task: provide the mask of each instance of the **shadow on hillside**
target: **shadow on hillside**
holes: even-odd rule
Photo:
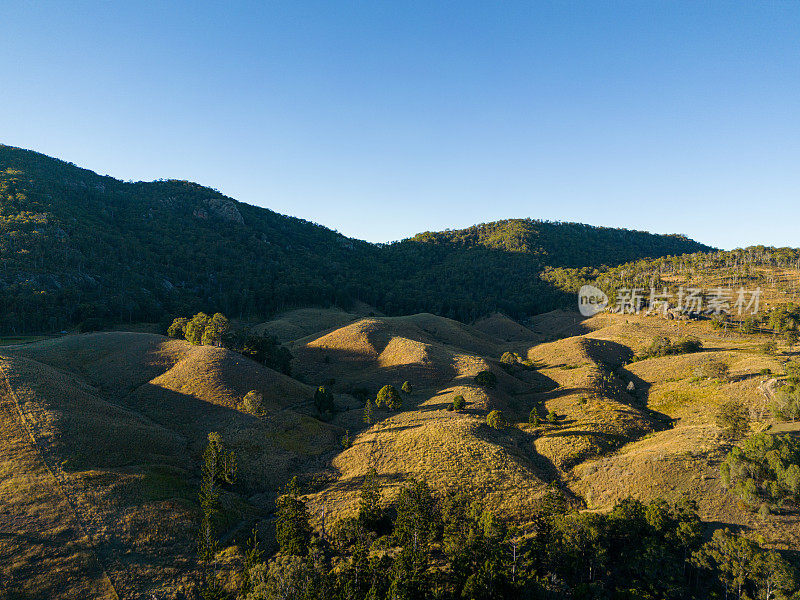
[[[314,387],[322,385],[330,386],[334,392],[352,394],[353,390],[364,389],[372,399],[383,385],[391,384],[399,390],[405,381],[409,381],[414,387],[434,387],[443,385],[458,375],[453,360],[432,362],[427,361],[385,366],[380,366],[375,355],[352,352],[340,349],[309,347],[304,347],[301,351],[297,351],[293,365],[297,375],[296,379]]]
[[[594,437],[600,439],[602,439],[616,445],[629,440],[628,436],[606,433],[598,431],[580,430],[568,430],[566,431],[555,431],[547,433],[547,437],[559,437],[582,436]]]
[[[578,299],[571,294],[562,294],[561,308],[538,314],[528,319],[526,326],[536,334],[543,337],[543,342],[553,341],[586,334],[593,330],[584,323],[591,317],[585,317],[572,308]],[[567,305],[570,309],[564,309]]]
[[[590,338],[584,338],[585,342],[584,347],[590,359],[596,363],[611,368],[617,368],[627,363],[633,358],[634,354],[630,348],[617,342],[606,340],[601,340]]]
[[[561,478],[559,472],[555,466],[549,459],[537,452],[532,435],[514,427],[507,427],[501,431],[497,431],[484,424],[475,429],[474,436],[491,444],[501,446],[508,450],[510,455],[524,460],[529,463],[542,481],[548,484],[561,484]]]
[[[307,463],[313,462],[322,454],[336,448],[338,435],[335,428],[317,420],[309,422],[308,417],[290,410],[281,411],[267,419],[261,419],[226,406],[210,403],[192,396],[146,383],[124,399],[127,408],[134,410],[161,426],[180,435],[186,441],[185,454],[193,475],[199,476],[203,450],[206,446],[209,432],[219,432],[225,444],[237,454],[239,478],[233,490],[249,495],[256,493],[273,493],[281,489],[292,475],[299,473]]]
[[[326,491],[331,492],[355,492],[361,489],[366,478],[366,474],[361,476],[356,476],[346,479],[338,479],[325,487]],[[376,478],[381,487],[385,485],[401,483],[409,479],[409,473],[393,472],[391,473],[376,473]]]
[[[672,418],[647,406],[651,384],[624,367],[635,357],[633,351],[628,347],[616,342],[610,341],[591,340],[596,343],[586,345],[587,354],[597,363],[609,369],[614,378],[614,384],[604,390],[605,393],[617,400],[649,415],[656,425],[656,430],[662,430],[671,428],[674,422]],[[633,390],[627,388],[632,382]]]

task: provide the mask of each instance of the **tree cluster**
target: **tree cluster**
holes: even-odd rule
[[[800,499],[800,442],[790,434],[776,435],[761,433],[749,437],[739,446],[732,448],[726,457],[721,467],[722,483],[753,509],[764,505],[765,510],[779,508],[788,503],[796,504]]]
[[[310,528],[308,513],[296,491],[284,495],[278,505],[277,527],[280,552],[270,559],[246,563],[245,587],[238,597],[250,600],[271,600],[280,598],[347,600],[458,600],[632,598],[672,600],[722,597],[788,599],[796,588],[795,568],[777,552],[763,550],[753,539],[719,530],[709,542],[703,544],[703,525],[692,502],[621,500],[609,514],[576,512],[560,491],[547,493],[525,527],[507,522],[461,492],[437,496],[424,481],[408,481],[394,502],[388,505],[382,497],[377,473],[371,469],[363,480],[358,514],[335,525],[326,537],[317,536]]]
[[[641,361],[641,359],[698,352],[702,350],[702,343],[699,339],[692,337],[684,337],[674,342],[665,336],[655,336],[649,346],[640,353],[638,357]]]

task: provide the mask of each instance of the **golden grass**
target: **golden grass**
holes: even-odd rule
[[[376,468],[388,501],[408,478],[424,479],[441,493],[456,488],[475,494],[501,514],[525,521],[550,483],[557,483],[584,499],[590,510],[606,510],[621,498],[695,498],[705,519],[753,527],[774,546],[800,543],[800,526],[788,516],[771,516],[761,521],[741,509],[719,482],[718,464],[726,448],[713,418],[720,403],[737,398],[749,406],[755,427],[767,427],[765,400],[759,389],[762,368],[781,373],[783,356],[771,357],[759,352],[760,336],[723,335],[704,322],[674,322],[652,317],[601,315],[583,321],[561,310],[534,318],[531,331],[497,314],[469,326],[428,314],[387,318],[313,309],[288,312],[264,326],[293,339],[294,369],[302,383],[219,348],[197,347],[158,335],[119,332],[72,336],[2,349],[9,382],[32,425],[42,456],[26,446],[18,418],[6,403],[0,424],[0,493],[14,533],[0,540],[0,575],[13,575],[23,592],[54,597],[100,597],[109,590],[98,564],[103,561],[117,589],[167,595],[191,592],[193,539],[197,516],[196,493],[199,457],[209,431],[219,431],[239,458],[240,487],[225,497],[224,528],[265,517],[278,491],[294,473],[333,466],[328,482],[307,497],[316,520],[324,507],[329,522],[356,512],[361,481],[370,468]],[[358,406],[342,392],[410,381],[414,388],[400,413],[376,412],[376,424],[364,427],[359,409],[340,412],[329,424],[318,420],[309,404],[314,386],[331,381],[341,407]],[[703,340],[703,352],[628,362],[658,334],[675,338],[691,334]],[[251,388],[263,393],[266,414],[259,419],[235,409]],[[731,381],[715,382],[697,376],[698,369],[712,358],[730,366]],[[538,371],[500,369],[497,359],[509,349],[536,362]],[[484,425],[488,410],[501,408],[513,426],[498,432]],[[494,371],[499,381],[493,390],[476,386],[474,376],[484,368]],[[555,423],[526,424],[532,408],[560,416]],[[468,403],[463,413],[446,411],[457,393]],[[342,451],[338,441],[346,427],[354,438],[353,446]],[[89,536],[81,535],[77,521],[85,522]],[[44,577],[41,572],[59,571],[63,577]]]
[[[541,340],[541,335],[500,313],[495,313],[473,323],[472,328],[484,334],[501,342],[537,342]]]
[[[0,479],[4,511],[11,510],[16,528],[10,537],[0,538],[0,556],[13,556],[11,573],[20,583],[20,590],[38,597],[103,597],[102,563],[120,596],[191,594],[195,583],[193,556],[198,510],[196,501],[200,456],[208,431],[219,431],[228,446],[236,452],[239,466],[237,493],[228,496],[222,528],[236,527],[241,520],[263,518],[279,489],[306,460],[315,460],[338,446],[339,429],[298,412],[311,400],[310,387],[220,348],[194,347],[185,342],[144,334],[108,333],[50,340],[12,349],[0,359],[39,448],[52,470],[51,481],[43,487],[48,474],[31,461],[10,441],[0,447]],[[233,409],[250,388],[263,392],[267,414],[261,420]],[[35,519],[53,513],[52,521],[61,524],[82,523],[93,543],[84,542],[81,532],[67,534]],[[6,409],[0,426],[13,431],[23,420]],[[41,568],[63,571],[64,577],[47,578]],[[64,499],[59,505],[58,490],[63,490]]]
[[[496,432],[487,427],[481,419],[469,415],[438,410],[422,412],[405,412],[385,419],[357,436],[352,447],[339,454],[332,463],[339,474],[335,482],[310,498],[313,509],[320,511],[325,506],[339,517],[353,514],[357,509],[360,485],[369,469],[375,468],[386,500],[392,499],[401,484],[411,478],[423,479],[441,493],[451,490],[465,491],[483,499],[489,507],[510,516],[530,511],[545,488],[547,475],[535,461],[535,453],[528,437],[513,428],[505,432]]]
[[[270,335],[283,342],[293,341],[313,334],[340,327],[358,318],[357,314],[346,312],[338,309],[304,308],[285,312],[266,322],[256,325],[252,329],[254,333]]]

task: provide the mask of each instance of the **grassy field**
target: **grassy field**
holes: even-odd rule
[[[0,544],[0,587],[33,597],[95,598],[176,597],[193,592],[196,574],[193,559],[200,455],[209,431],[218,431],[239,460],[239,481],[225,496],[221,535],[235,547],[254,524],[269,538],[275,496],[292,475],[299,475],[315,523],[325,514],[328,524],[356,512],[360,485],[369,469],[376,469],[387,500],[410,478],[425,479],[438,493],[459,489],[471,492],[500,514],[524,523],[548,488],[559,487],[587,510],[605,511],[621,498],[694,498],[710,528],[725,524],[751,528],[775,547],[800,546],[800,523],[792,513],[759,517],[745,509],[720,485],[719,462],[729,447],[715,423],[715,411],[726,399],[741,399],[750,411],[752,431],[792,427],[771,422],[759,385],[768,377],[781,376],[795,349],[781,345],[776,356],[761,351],[766,336],[719,332],[705,322],[670,321],[656,317],[601,315],[582,320],[562,311],[535,317],[528,328],[497,314],[469,325],[428,314],[394,317],[313,309],[288,312],[263,327],[291,340],[293,379],[220,348],[196,346],[145,332],[108,332],[38,340],[1,349],[0,491],[3,495]],[[386,383],[400,387],[405,380],[413,385],[412,393],[403,393],[403,411],[375,410],[373,424],[364,424],[360,393],[372,396]],[[634,361],[654,336],[680,337],[694,335],[704,344],[701,352]],[[317,414],[310,401],[316,386],[324,384],[333,389],[340,411],[330,418]],[[258,418],[241,411],[241,400],[250,389],[262,392],[265,412]],[[731,377],[719,382],[700,375],[709,360],[727,364]],[[500,408],[511,424],[499,431],[486,426],[487,412]],[[492,370],[498,381],[491,389],[477,385],[473,377],[482,370]],[[499,357],[509,350],[528,360],[527,366],[500,364]],[[456,395],[463,395],[467,406],[460,412],[447,410]],[[347,429],[353,444],[343,449],[339,440]],[[528,423],[532,410],[539,423]]]

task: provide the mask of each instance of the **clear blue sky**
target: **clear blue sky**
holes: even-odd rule
[[[3,83],[0,87],[0,142],[37,150],[122,179],[181,178],[212,186],[239,200],[322,223],[349,235],[378,242],[399,239],[423,230],[452,228],[509,217],[528,217],[680,233],[725,249],[756,243],[800,246],[800,1],[792,1],[479,2],[122,2],[4,1],[0,20]]]

